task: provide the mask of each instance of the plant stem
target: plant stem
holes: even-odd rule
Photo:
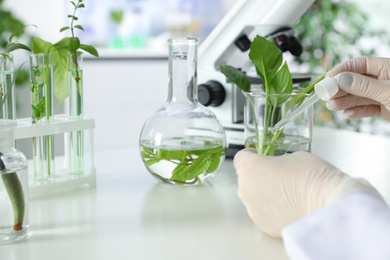
[[[51,71],[50,65],[48,60],[48,64],[45,67],[45,83],[46,81],[45,94],[46,99],[45,106],[45,111],[46,119],[48,122],[51,118],[52,114],[52,102],[51,97],[52,99],[51,92],[51,87],[53,87],[49,83],[51,80]],[[51,145],[52,139],[49,135],[45,137],[46,139],[46,145],[47,159],[46,157],[47,163],[47,172],[48,176],[50,176],[52,171],[51,168],[52,168],[51,161],[52,158],[51,153],[52,153],[51,149]]]
[[[273,136],[270,142],[266,147],[264,153],[264,155],[270,155],[269,152],[270,154],[270,150],[272,147],[274,142],[277,141],[281,133],[282,135],[283,131],[284,130],[278,130]]]
[[[2,179],[8,195],[10,199],[14,212],[14,224],[13,228],[15,231],[19,231],[23,229],[23,223],[25,211],[25,205],[23,189],[19,179],[16,172],[8,173],[4,173],[6,172],[6,168],[3,162],[0,157],[0,171],[2,171]]]
[[[266,77],[264,77],[265,95],[265,104],[263,120],[263,128],[262,141],[261,154],[267,155],[264,151],[268,133],[268,128],[269,116],[270,116],[268,111],[269,109],[269,95],[268,97],[269,91],[269,87],[268,78]]]
[[[258,153],[260,152],[259,149],[258,141],[259,139],[259,134],[257,120],[257,110],[254,104],[253,100],[249,94],[247,94],[247,98],[248,98],[251,104],[253,112],[253,117],[255,129],[256,139],[255,147]]]

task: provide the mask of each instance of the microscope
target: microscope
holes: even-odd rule
[[[201,104],[209,107],[223,126],[226,133],[228,145],[227,157],[233,157],[236,152],[244,147],[244,115],[245,97],[238,88],[228,81],[219,69],[221,64],[227,64],[242,70],[250,77],[252,84],[261,84],[261,80],[256,75],[254,67],[248,56],[251,43],[256,35],[262,36],[273,40],[278,47],[284,52],[289,51],[292,55],[299,56],[302,52],[302,47],[299,41],[295,38],[294,33],[290,26],[294,24],[305,12],[313,4],[314,0],[239,0],[225,16],[199,47],[198,62],[198,98]],[[293,82],[297,83],[311,80],[309,76],[305,75],[293,76]]]

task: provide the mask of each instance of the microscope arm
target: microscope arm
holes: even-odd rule
[[[239,49],[235,44],[238,38],[245,34],[251,42],[256,35],[266,36],[284,27],[289,27],[295,23],[306,11],[312,4],[315,0],[239,0],[204,41],[199,48],[199,56],[198,65],[199,71],[211,72],[212,71],[219,71],[220,65],[224,63],[243,68],[248,61],[247,53]]]

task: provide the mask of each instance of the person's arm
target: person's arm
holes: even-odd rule
[[[252,149],[245,149],[235,154],[234,163],[238,177],[238,194],[246,208],[249,215],[257,226],[266,233],[272,236],[280,237],[283,228],[327,206],[345,195],[356,192],[364,192],[383,200],[381,196],[372,185],[369,184],[366,180],[353,178],[347,175],[329,163],[314,155],[306,152],[297,152],[280,156],[266,156],[257,154],[256,150]]]
[[[390,209],[384,201],[375,196],[365,193],[352,193],[337,200],[326,207],[284,228],[282,234],[286,251],[291,260],[366,260],[370,259],[381,260],[390,260]]]

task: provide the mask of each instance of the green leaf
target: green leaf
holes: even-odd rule
[[[36,106],[32,105],[32,118],[34,121],[38,121],[39,120],[45,116],[45,98],[42,98],[38,104]]]
[[[172,160],[183,161],[183,157],[187,156],[186,155],[186,151],[182,150],[165,150],[161,149],[158,154],[159,158],[167,160]]]
[[[45,97],[41,98],[41,99],[38,105],[37,106],[40,111],[43,112],[45,111]]]
[[[62,39],[58,42],[53,45],[53,49],[51,51],[54,70],[54,93],[60,104],[68,97],[69,93],[68,87],[67,66],[67,58],[69,51],[68,47],[69,45],[69,38],[67,37]]]
[[[84,4],[80,4],[79,3],[78,8],[85,8],[85,5]]]
[[[33,27],[37,28],[37,26],[32,24],[27,24],[29,25],[25,25],[14,32],[10,35],[9,39],[9,43],[11,43],[13,38],[17,36],[19,36],[23,34],[24,30],[27,26],[35,26]]]
[[[80,44],[79,48],[80,46],[80,50],[81,49],[96,57],[99,57],[98,50],[97,52],[96,48],[90,45]]]
[[[72,37],[70,38],[69,39],[69,51],[71,52],[75,52],[79,49],[80,45],[80,41],[78,37]]]
[[[60,30],[60,32],[66,31],[67,30],[71,28],[68,26],[64,26],[66,27],[62,27]]]
[[[148,167],[156,163],[160,162],[161,159],[159,158],[153,158],[155,159],[150,159],[144,162],[145,166]]]
[[[50,49],[53,48],[53,44],[49,42],[45,41],[38,37],[34,37],[32,40],[32,52],[36,54],[39,53],[45,53],[49,52]]]
[[[215,172],[218,168],[220,164],[220,155],[221,157],[220,153],[216,153],[211,156],[212,159],[210,164],[206,171],[206,173],[211,173]]]
[[[75,25],[74,27],[83,31],[84,31],[84,28],[80,25]]]
[[[9,43],[6,47],[4,52],[7,53],[9,53],[15,50],[21,49],[26,50],[30,52],[31,52],[31,49],[27,46],[21,43]]]
[[[35,120],[40,117],[40,113],[38,108],[36,106],[32,105],[31,104],[32,110],[32,119]]]
[[[178,164],[180,165],[176,166],[172,173],[172,175],[171,179],[174,180],[183,181],[190,180],[186,177],[188,176],[188,171],[190,167],[188,164]]]
[[[191,165],[190,165],[183,163],[179,164],[174,170],[172,175],[172,179],[175,180],[180,181],[184,181],[191,180],[206,172],[209,173],[213,171],[211,171],[214,167],[215,169],[216,160],[214,163],[211,158],[209,153],[205,153],[197,158],[198,159],[193,160]],[[212,161],[213,163],[212,167],[211,168]]]
[[[210,158],[208,154],[205,154],[200,156],[192,162],[191,166],[188,169],[187,181],[192,179],[195,178],[206,171],[209,167],[211,163],[211,162]]]
[[[291,93],[293,88],[293,84],[292,79],[287,63],[285,62],[281,68],[277,71],[271,81],[271,86],[270,93],[272,90],[272,94],[287,94]],[[288,99],[287,95],[285,96],[281,95],[276,98],[272,97],[274,96],[270,96],[270,100],[273,106],[278,106],[282,104]]]
[[[250,48],[249,57],[256,68],[258,74],[265,84],[270,80],[282,64],[282,52],[275,44],[264,38],[260,36],[256,36],[252,43]]]
[[[142,158],[147,159],[156,158],[156,154],[154,153],[153,152],[153,151],[143,146],[141,146],[141,152],[140,150]]]
[[[230,65],[222,64],[220,67],[221,72],[232,82],[243,91],[245,92],[249,92],[251,87],[250,86],[250,82],[248,78],[242,71],[238,70]]]
[[[293,84],[292,77],[287,64],[288,63],[284,62],[283,66],[278,70],[272,79],[271,84],[276,93],[281,94],[291,93]]]

